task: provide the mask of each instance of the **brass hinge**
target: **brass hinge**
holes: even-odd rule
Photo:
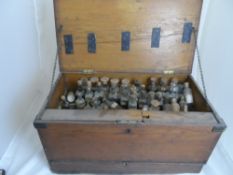
[[[142,110],[141,115],[142,115],[142,119],[149,119],[150,117],[150,115],[148,111],[146,111]]]
[[[164,70],[163,73],[167,75],[171,75],[175,74],[175,71],[173,70]]]

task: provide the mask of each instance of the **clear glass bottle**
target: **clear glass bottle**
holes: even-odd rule
[[[69,91],[67,94],[66,98],[67,102],[71,103],[75,102],[75,95],[73,91]]]
[[[84,100],[82,92],[78,91],[77,95],[76,93],[77,97],[77,98],[75,102],[76,104],[77,109],[84,109],[86,104],[85,100]]]
[[[184,84],[184,92],[183,92],[187,105],[189,105],[193,104],[193,97],[191,87],[190,89],[189,84],[190,83],[186,82]]]
[[[82,87],[85,92],[86,90],[88,85],[88,81],[89,82],[87,78],[81,78],[82,83]]]
[[[108,99],[112,101],[118,101],[120,97],[119,96],[119,89],[118,82],[119,84],[119,79],[112,79],[110,80],[111,86],[109,90]]]
[[[92,84],[92,90],[95,91],[97,86],[98,81],[99,83],[99,78],[97,77],[91,77],[90,80]]]
[[[180,112],[180,106],[177,102],[177,99],[176,98],[172,98],[171,105],[172,111],[175,112]]]
[[[89,108],[91,102],[94,94],[93,93],[92,88],[92,84],[89,80],[87,83],[86,93],[85,94],[86,108]]]
[[[121,107],[126,108],[127,108],[129,98],[130,92],[129,83],[131,82],[127,79],[123,79],[121,80],[120,95],[120,103]]]
[[[178,99],[179,97],[179,89],[178,80],[176,78],[172,78],[171,82],[170,83],[169,91],[170,95],[169,93],[171,99],[174,98]]]
[[[109,90],[109,85],[108,87],[109,82],[109,78],[107,77],[102,77],[100,80],[102,84],[102,88],[104,92],[104,96],[107,97]]]
[[[138,99],[137,94],[137,90],[136,86],[132,85],[130,89],[130,93],[131,93],[129,97],[128,106],[129,109],[137,109],[137,107],[138,103],[137,105]]]
[[[104,97],[104,90],[101,82],[99,81],[98,80],[96,87],[96,89],[94,93],[94,96],[98,97],[102,100]]]
[[[179,103],[180,107],[180,110],[182,111],[186,111],[189,109],[186,109],[187,106],[186,101],[184,95],[181,95]]]
[[[151,92],[148,92],[148,104],[150,105],[152,100],[156,99],[155,98],[155,94],[157,94],[153,91],[149,91]]]
[[[159,111],[160,109],[160,104],[161,106],[160,101],[156,100],[152,100],[151,103],[150,111],[151,110]]]
[[[168,79],[166,77],[162,77],[160,80],[160,84],[159,89],[161,92],[166,92],[168,88]]]
[[[144,107],[142,106],[148,105],[148,96],[145,85],[143,84],[142,84],[139,92],[136,91],[136,95],[138,98],[138,108],[141,109]]]
[[[156,91],[157,89],[157,78],[155,77],[151,77],[149,82],[148,89],[150,91]]]
[[[79,93],[82,93],[82,97],[84,95],[85,91],[84,87],[83,86],[82,80],[78,80],[77,83],[77,88],[75,94],[77,97]]]
[[[139,80],[134,80],[134,83],[133,83],[137,90],[138,95],[139,93],[139,92],[141,89],[142,82]]]

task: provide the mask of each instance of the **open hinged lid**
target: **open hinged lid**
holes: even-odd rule
[[[59,55],[61,72],[71,72],[92,70],[96,71],[125,72],[151,72],[160,73],[169,72],[191,74],[195,45],[195,40],[192,34],[192,27],[198,28],[200,13],[202,4],[202,0],[54,0],[58,43],[60,48]]]

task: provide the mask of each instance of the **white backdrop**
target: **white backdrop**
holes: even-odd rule
[[[0,18],[1,22],[0,35],[1,40],[0,45],[0,76],[2,83],[0,87],[0,118],[2,122],[0,122],[0,168],[5,168],[10,175],[51,174],[48,167],[38,136],[32,125],[35,116],[45,99],[48,92],[51,75],[52,65],[54,61],[56,46],[56,41],[54,23],[53,7],[52,0],[0,0]],[[233,114],[232,102],[233,96],[233,83],[232,79],[233,73],[233,53],[232,55],[233,47],[232,43],[233,39],[233,0],[204,0],[199,40],[199,44],[209,99],[219,113],[227,123],[228,127],[207,164],[204,168],[201,174],[215,175],[230,175],[233,171],[233,141],[232,137],[233,129],[233,119],[230,114]],[[193,74],[197,81],[200,82],[200,78],[196,61],[194,63]]]

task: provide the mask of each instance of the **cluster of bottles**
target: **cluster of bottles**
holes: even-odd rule
[[[191,107],[193,103],[193,98],[192,91],[190,87],[188,82],[179,83],[177,79],[173,77],[170,81],[167,78],[163,77],[158,81],[156,77],[151,77],[148,82],[147,86],[139,81],[140,80],[135,80],[131,83],[129,79],[121,79],[114,78],[110,79],[107,77],[97,78],[99,77],[93,77],[88,79],[87,78],[83,78],[77,81],[77,87],[76,91],[69,91],[64,93],[61,97],[59,105],[59,109],[141,109],[146,110],[169,111],[178,112],[180,111],[187,112]]]

